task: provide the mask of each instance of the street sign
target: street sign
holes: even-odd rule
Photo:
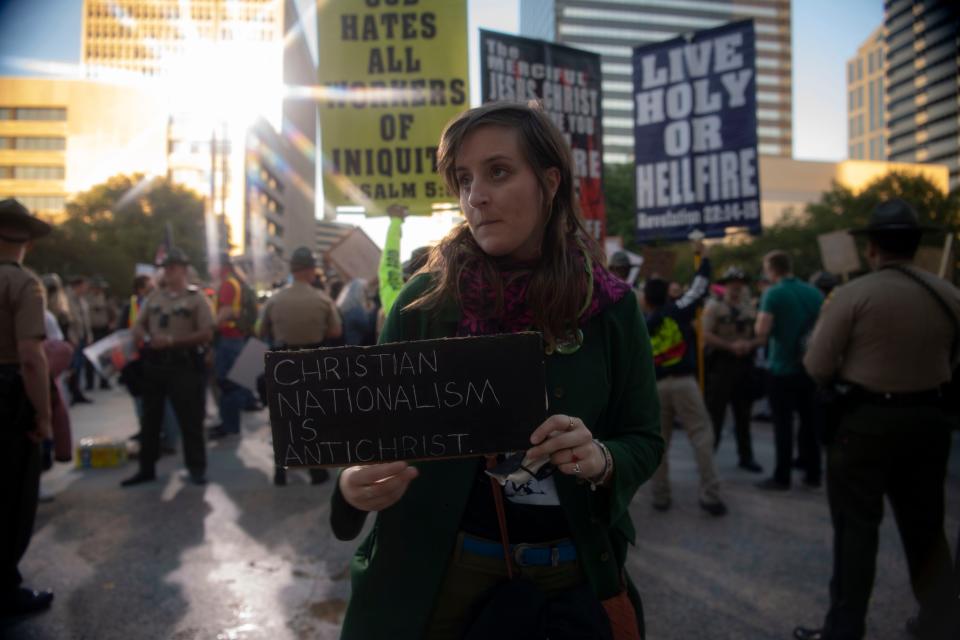
[[[298,351],[275,351],[266,353],[266,382],[276,465],[284,467],[342,466],[404,460],[418,460],[461,457],[525,450],[530,447],[529,436],[546,418],[544,356],[542,338],[537,332],[504,335],[406,342],[364,347],[344,347]]]

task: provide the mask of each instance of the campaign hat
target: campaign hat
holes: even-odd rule
[[[51,225],[31,214],[25,206],[14,198],[0,199],[0,226],[9,226],[14,233],[5,233],[0,237],[9,242],[21,243],[48,235],[52,229]]]
[[[317,264],[315,256],[313,252],[309,247],[301,246],[294,251],[290,259],[290,267],[291,271],[297,271],[305,269],[315,268]]]
[[[866,227],[852,229],[849,233],[853,235],[866,235],[874,233],[898,232],[929,232],[942,231],[942,228],[932,225],[925,225],[920,223],[918,214],[912,205],[903,199],[895,198],[881,203],[875,208]]]

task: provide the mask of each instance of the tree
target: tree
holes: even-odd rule
[[[630,164],[604,165],[603,188],[606,206],[607,224],[607,235],[621,237],[625,248],[632,250],[637,250],[635,224],[636,215],[635,208],[635,181],[634,166]]]
[[[783,220],[765,229],[762,235],[743,244],[718,246],[714,252],[715,261],[721,268],[735,263],[752,273],[760,273],[763,254],[779,248],[791,255],[797,275],[806,278],[822,268],[817,238],[822,233],[866,226],[872,212],[880,202],[894,198],[902,198],[915,206],[922,223],[938,225],[953,234],[960,230],[960,189],[945,195],[925,177],[893,172],[875,180],[858,194],[843,186],[835,183],[829,191],[824,192],[818,202],[807,205],[803,214],[792,213]],[[925,243],[942,244],[942,234],[932,234],[924,238]],[[863,240],[858,245],[863,249]]]
[[[141,173],[128,176],[117,176],[78,195],[67,204],[65,217],[55,228],[49,237],[37,242],[28,257],[28,264],[39,273],[53,272],[67,278],[73,275],[102,276],[109,284],[113,293],[120,295],[129,292],[137,263],[152,263],[169,227],[173,244],[187,253],[196,269],[202,276],[206,274],[206,262],[203,200],[193,192],[164,178],[145,178]]]
[[[784,219],[764,229],[761,235],[738,244],[721,244],[712,251],[717,274],[730,265],[736,265],[754,274],[760,274],[763,254],[780,248],[791,255],[797,275],[805,278],[822,269],[817,236],[832,231],[866,226],[871,213],[881,201],[900,197],[914,205],[922,222],[937,225],[952,233],[960,232],[960,189],[946,195],[925,177],[893,172],[874,181],[858,194],[836,182],[819,200],[806,206],[803,211],[789,211]],[[604,192],[606,197],[608,235],[622,236],[625,248],[640,252],[635,233],[634,176],[632,165],[605,165],[604,170]],[[693,274],[692,254],[688,243],[677,243],[671,246],[678,251],[677,265],[673,277],[685,283]],[[943,235],[931,234],[923,239],[926,244],[941,244]],[[864,241],[859,239],[861,250]]]

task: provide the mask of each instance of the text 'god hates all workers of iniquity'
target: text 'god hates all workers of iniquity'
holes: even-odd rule
[[[480,411],[502,405],[502,395],[488,376],[472,376],[463,368],[448,375],[442,374],[436,350],[415,350],[391,353],[319,352],[315,355],[280,358],[268,373],[272,378],[276,414],[288,440],[282,459],[287,466],[363,463],[384,460],[458,456],[471,453],[471,435],[464,429],[417,430],[391,429],[391,425],[431,422],[438,414],[452,410]],[[377,427],[371,432],[364,425]]]
[[[401,203],[413,211],[430,210],[433,203],[454,200],[436,174],[437,141],[444,124],[469,105],[465,0],[357,0],[353,2],[322,3],[318,5],[322,41],[329,43],[322,53],[318,70],[321,98],[320,105],[326,198],[335,206],[361,205],[370,213],[383,212],[390,203]]]

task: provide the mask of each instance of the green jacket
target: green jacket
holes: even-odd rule
[[[659,406],[649,338],[634,296],[629,294],[583,326],[584,342],[575,354],[546,356],[546,374],[550,413],[578,416],[611,451],[615,465],[611,488],[593,490],[568,475],[555,474],[556,487],[586,577],[601,600],[620,593],[628,543],[634,543],[635,531],[627,509],[636,491],[655,471],[665,450],[659,427]],[[378,513],[373,529],[356,552],[352,564],[352,593],[341,635],[345,639],[416,639],[422,636],[454,546],[473,481],[483,459],[460,459],[417,463],[419,474],[397,505]],[[402,291],[384,326],[381,342],[449,337],[456,333],[460,311],[450,306],[436,314],[416,310],[400,311],[425,291],[431,278],[425,274],[414,278]],[[367,514],[348,505],[336,489],[331,501],[331,523],[334,534],[343,541],[358,536]],[[636,590],[627,582],[639,616],[643,616]]]

